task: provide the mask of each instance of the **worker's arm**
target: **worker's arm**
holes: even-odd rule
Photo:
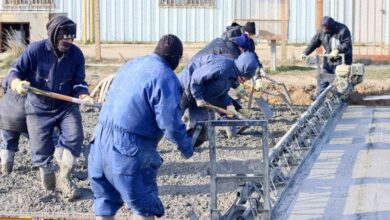
[[[85,81],[85,60],[83,55],[81,51],[77,48],[76,47],[74,54],[72,55],[76,57],[75,61],[76,61],[75,67],[75,71],[72,84],[73,86],[73,96],[77,98],[82,97],[87,97],[88,94],[89,96],[88,86],[86,82]]]
[[[348,29],[344,28],[340,33],[339,40],[340,38],[340,45],[338,47],[339,52],[344,54],[349,53],[352,49],[352,44],[351,35]]]
[[[204,88],[204,84],[208,81],[212,80],[217,79],[220,77],[221,73],[220,69],[217,68],[212,66],[206,65],[204,65],[193,72],[190,84],[190,89],[191,93],[196,100],[205,100],[205,98],[203,95]]]
[[[153,93],[154,107],[156,118],[157,123],[160,129],[163,131],[166,138],[177,145],[178,149],[183,155],[186,159],[193,155],[193,149],[191,145],[191,139],[187,134],[185,126],[181,120],[180,97],[180,85],[177,79],[172,82],[165,81],[161,81],[157,83]]]
[[[312,53],[315,49],[321,46],[321,41],[322,31],[318,31],[312,38],[311,40],[304,51],[303,50],[303,54],[308,55]]]

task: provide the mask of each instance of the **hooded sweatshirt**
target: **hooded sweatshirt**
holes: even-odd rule
[[[352,42],[350,32],[346,25],[339,23],[330,17],[326,16],[321,20],[321,28],[323,25],[329,29],[329,32],[324,32],[322,28],[318,30],[318,32],[313,37],[307,47],[303,53],[306,55],[308,55],[314,51],[314,50],[322,45],[324,48],[326,53],[329,54],[332,50],[337,49],[339,50],[339,53],[345,53],[345,63],[349,65],[352,63]],[[324,65],[331,66],[329,67],[334,67],[341,64],[341,58],[331,59],[326,58],[324,61]]]
[[[55,48],[56,43],[55,39],[59,26],[73,21],[63,16],[58,16],[49,21],[47,26],[49,39],[47,39],[31,43],[17,60],[15,70],[11,72],[8,83],[15,78],[29,81],[33,87],[43,90],[57,93],[78,98],[82,94],[88,94],[88,88],[85,79],[85,74],[84,57],[81,51],[76,45],[72,44],[68,50],[59,57],[56,55]],[[29,114],[41,113],[47,111],[55,111],[74,104],[68,102],[62,101],[39,95],[28,93],[26,103],[26,113]]]

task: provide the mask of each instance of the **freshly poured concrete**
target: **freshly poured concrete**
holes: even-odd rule
[[[290,193],[284,202],[284,210],[278,210],[277,219],[390,219],[390,107],[349,106],[331,129],[322,145],[317,146],[320,150],[313,154],[313,163],[306,165],[306,175],[300,175],[301,179],[292,188],[297,193]]]

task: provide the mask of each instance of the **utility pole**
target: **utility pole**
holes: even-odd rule
[[[95,29],[94,27],[95,35],[95,59],[96,61],[100,61],[101,59],[101,53],[100,36],[100,19],[99,4],[99,0],[93,0],[94,2],[94,23]]]
[[[288,37],[287,30],[288,32],[287,23],[288,20],[287,15],[287,5],[286,0],[281,0],[280,3],[280,11],[281,29],[282,41],[281,50],[282,48],[281,52],[282,60],[286,60],[287,58],[287,47]]]
[[[321,28],[321,21],[323,17],[323,0],[317,0],[316,3],[317,3],[316,6],[316,27],[317,29]],[[318,47],[316,50],[317,55],[318,54],[322,54],[322,47]]]

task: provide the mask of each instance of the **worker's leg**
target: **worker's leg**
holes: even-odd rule
[[[17,153],[18,149],[18,144],[20,136],[20,132],[5,130],[0,130],[1,140],[0,151],[1,169],[1,173],[5,175],[9,175],[12,172],[14,163],[14,156],[16,151]]]
[[[94,136],[96,137],[91,142],[91,148],[89,156],[88,176],[92,191],[94,195],[93,208],[95,215],[102,219],[109,219],[114,216],[119,208],[123,205],[123,201],[120,194],[118,192],[109,181],[106,176],[104,172],[103,166],[106,165],[106,170],[110,170],[109,164],[107,164],[110,160],[107,150],[107,146],[103,146],[101,142],[102,132],[102,127],[98,124],[95,130]]]

